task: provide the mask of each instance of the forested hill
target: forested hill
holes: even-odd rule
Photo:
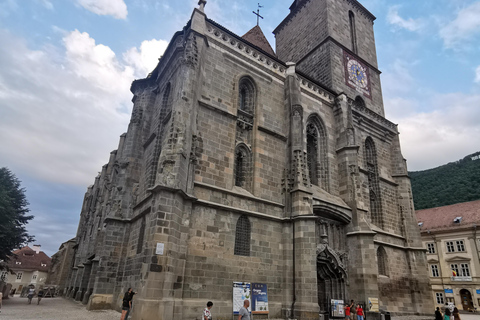
[[[477,152],[458,161],[454,162],[432,169],[421,171],[415,171],[409,172],[411,180],[414,202],[416,210],[436,207],[476,200],[480,200],[480,152]]]

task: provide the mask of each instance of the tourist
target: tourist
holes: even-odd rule
[[[32,299],[35,294],[35,291],[34,286],[31,286],[28,290],[27,296],[28,300],[28,304],[31,304]]]
[[[445,310],[444,320],[451,320],[451,312],[449,308],[447,307]]]
[[[346,304],[348,305],[345,305],[344,309],[345,311],[345,320],[350,320],[350,305]]]
[[[133,297],[133,294],[130,294],[133,292],[132,288],[128,288],[127,292],[124,295],[122,303],[122,308],[121,319],[119,320],[126,320],[126,316],[128,312],[131,308],[131,301]]]
[[[207,306],[203,311],[203,319],[201,320],[212,320],[212,315],[210,309],[212,308],[213,304],[213,302],[209,301],[207,302]]]
[[[134,294],[138,293],[136,292],[135,291],[134,293],[133,288],[130,293],[130,307],[125,316],[125,320],[127,320],[131,311],[133,308],[133,298]]]
[[[238,320],[250,320],[250,315],[248,309],[248,308],[250,304],[249,300],[244,300],[244,305],[240,308],[239,313]]]
[[[363,310],[360,304],[357,304],[356,311],[357,316],[357,320],[363,320],[364,316]]]
[[[455,319],[453,320],[461,320],[459,313],[459,311],[457,307],[455,307],[453,311],[453,319],[451,320]]]
[[[354,300],[351,300],[350,305],[350,320],[356,320],[356,310]]]
[[[38,306],[40,302],[44,295],[44,291],[43,288],[40,288],[40,289],[37,295],[38,299],[37,304]]]
[[[442,318],[442,314],[439,307],[437,307],[435,313],[435,320],[442,320],[443,316]]]

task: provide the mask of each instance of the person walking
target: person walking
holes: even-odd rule
[[[239,313],[238,320],[250,320],[250,314],[248,310],[248,308],[250,304],[249,300],[244,300],[244,305],[240,308]]]
[[[27,296],[28,300],[28,304],[31,304],[32,299],[35,294],[35,290],[33,286],[31,286],[28,290]]]
[[[451,320],[451,312],[449,308],[447,307],[445,310],[444,320]]]
[[[38,301],[37,300],[37,305],[39,305],[39,304],[42,299],[44,295],[44,291],[43,288],[40,288],[40,289],[37,295]]]
[[[209,301],[207,302],[207,306],[203,311],[203,319],[201,320],[212,320],[212,315],[210,309],[212,308],[213,304],[213,302]]]
[[[131,308],[131,301],[133,297],[133,294],[130,294],[133,292],[132,288],[128,288],[127,292],[124,295],[122,302],[122,311],[120,320],[125,320],[128,312]]]
[[[442,314],[439,307],[437,307],[435,313],[435,320],[442,320],[443,316],[442,318]]]
[[[356,311],[357,316],[357,320],[363,320],[364,316],[363,309],[360,304],[357,304]]]
[[[138,292],[134,292],[133,289],[132,289],[130,293],[130,307],[125,316],[125,320],[128,320],[129,315],[131,311],[133,308],[133,296]]]
[[[461,320],[459,313],[459,311],[457,307],[455,307],[452,314],[453,314],[453,319],[451,320],[455,319],[453,320]]]

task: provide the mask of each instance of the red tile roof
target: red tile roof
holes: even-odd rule
[[[51,258],[46,255],[42,250],[38,253],[27,246],[13,252],[14,256],[7,262],[8,267],[14,270],[35,270],[47,272],[50,266],[51,262]],[[21,262],[21,264],[17,264],[17,262]]]
[[[265,52],[275,57],[276,55],[269,43],[260,27],[257,25],[250,30],[244,35],[241,38],[249,42],[255,46],[259,48]]]
[[[480,200],[461,203],[440,207],[421,210],[417,210],[416,213],[418,224],[423,223],[420,229],[423,232],[428,230],[435,231],[447,230],[453,228],[459,228],[472,227],[476,224],[480,229]],[[458,217],[462,218],[460,223],[455,223],[454,219]]]

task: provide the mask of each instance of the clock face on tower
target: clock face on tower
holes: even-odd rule
[[[371,93],[369,77],[368,67],[362,63],[357,59],[346,52],[344,52],[345,78],[346,84],[350,87],[362,93],[365,97],[371,98]]]

